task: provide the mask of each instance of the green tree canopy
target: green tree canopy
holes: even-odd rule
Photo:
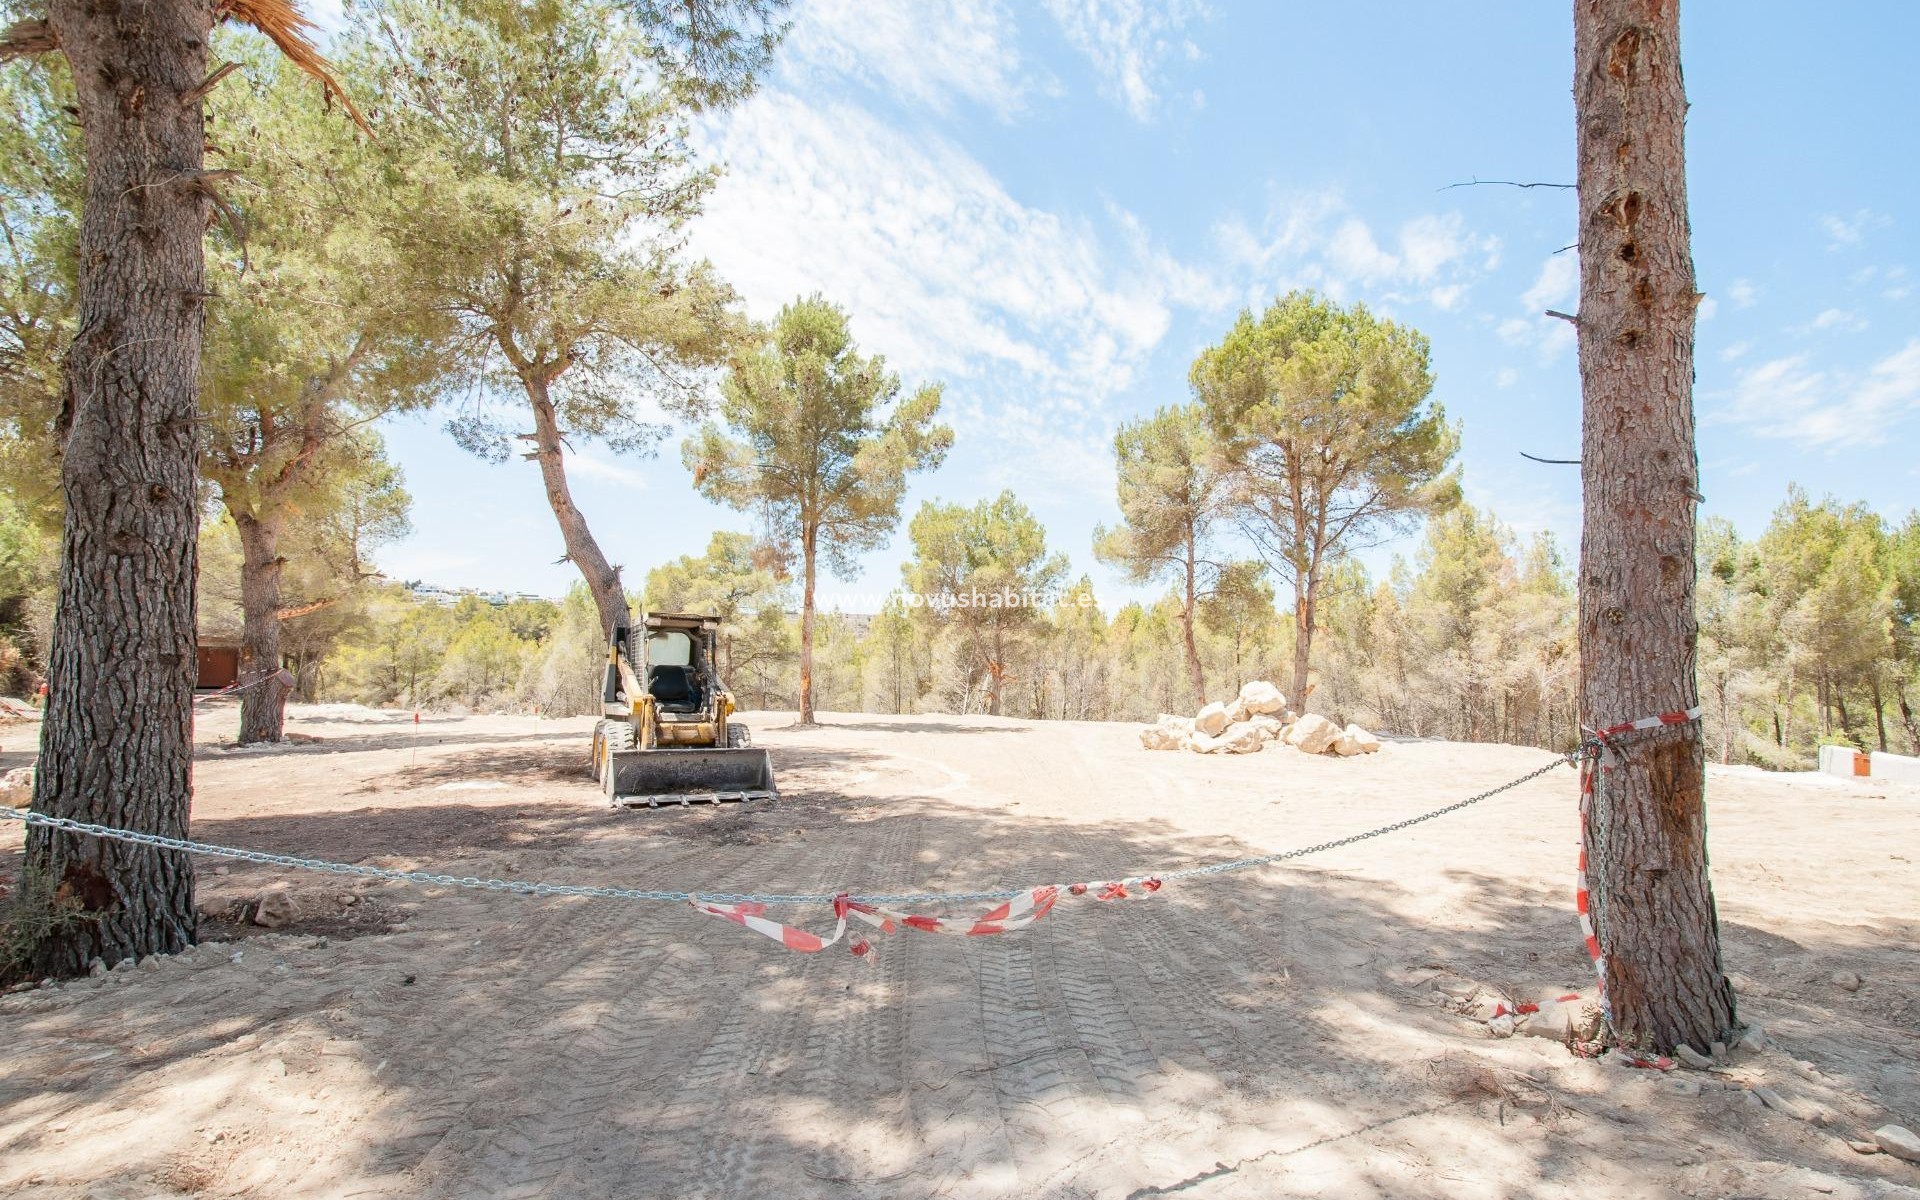
[[[279,740],[287,689],[272,681],[282,665],[283,576],[302,567],[282,539],[297,513],[313,524],[332,512],[352,522],[352,508],[396,479],[370,427],[384,416],[429,405],[451,369],[453,325],[442,313],[410,303],[392,250],[371,219],[381,203],[377,177],[353,129],[316,105],[310,78],[285,60],[223,36],[223,48],[250,67],[223,92],[211,126],[226,165],[249,181],[212,239],[208,268],[212,290],[202,361],[202,471],[235,524],[242,552],[242,742]],[[332,603],[362,579],[357,553],[349,574],[334,573]],[[385,503],[405,493],[387,485]]]
[[[958,637],[968,680],[985,679],[988,713],[1000,715],[1005,681],[1024,667],[1036,633],[1046,624],[1046,611],[1069,568],[1065,555],[1048,553],[1044,527],[1008,490],[996,497],[970,506],[927,501],[908,525],[914,557],[903,569],[906,586],[920,598],[920,612]]]
[[[780,310],[767,345],[737,355],[724,385],[720,416],[732,435],[711,422],[683,445],[683,457],[703,494],[739,509],[759,511],[771,520],[773,535],[798,551],[802,569],[799,720],[813,721],[812,648],[816,571],[822,557],[836,575],[850,574],[856,554],[881,545],[897,526],[908,474],[938,466],[952,443],[952,430],[935,423],[942,399],[939,385],[926,385],[903,396],[900,377],[887,371],[882,356],[862,356],[851,338],[846,312],[817,295],[796,300]]]
[[[1304,703],[1318,592],[1326,569],[1343,558],[1404,531],[1424,513],[1443,511],[1459,498],[1457,469],[1450,468],[1459,440],[1439,405],[1428,400],[1433,386],[1427,339],[1415,330],[1374,316],[1364,305],[1340,306],[1309,292],[1294,292],[1275,301],[1259,314],[1244,311],[1221,341],[1198,356],[1189,375],[1192,389],[1233,473],[1230,502],[1243,530],[1295,594],[1294,699]]]
[[[1195,707],[1206,702],[1205,675],[1194,631],[1197,608],[1211,593],[1222,566],[1208,556],[1209,538],[1223,512],[1228,490],[1222,458],[1214,451],[1203,411],[1196,405],[1160,409],[1150,416],[1122,426],[1115,435],[1116,491],[1123,522],[1115,528],[1097,527],[1094,536],[1094,554],[1101,561],[1120,568],[1131,584],[1169,578],[1181,589],[1183,644]]]
[[[564,459],[566,447],[592,438],[619,452],[648,450],[665,434],[658,415],[699,401],[708,369],[721,364],[744,328],[729,290],[704,263],[685,263],[678,254],[683,225],[696,214],[715,174],[693,164],[684,136],[691,113],[744,95],[779,30],[769,22],[778,5],[755,0],[709,0],[689,5],[586,0],[383,1],[354,13],[363,46],[354,56],[357,80],[379,113],[377,140],[390,200],[379,210],[385,236],[401,261],[409,304],[454,319],[471,381],[449,429],[463,446],[499,462],[515,438],[530,442],[570,560],[582,571],[605,627],[626,619],[618,568],[607,560],[570,493]]]

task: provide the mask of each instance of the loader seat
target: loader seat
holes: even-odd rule
[[[653,667],[649,673],[649,691],[663,712],[689,713],[697,711],[700,705],[698,693],[690,670],[686,666],[663,665]]]

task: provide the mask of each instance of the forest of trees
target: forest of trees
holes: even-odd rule
[[[1876,513],[1791,490],[1768,526],[1751,540],[1717,517],[1700,530],[1701,684],[1710,759],[1776,768],[1807,767],[1823,742],[1920,752],[1914,704],[1920,683],[1920,512],[1892,525]],[[1577,741],[1574,587],[1565,552],[1548,534],[1521,540],[1492,514],[1463,503],[1429,521],[1416,546],[1377,579],[1352,558],[1330,572],[1322,593],[1309,708],[1403,735],[1567,747]],[[820,613],[816,619],[813,683],[816,707],[826,711],[988,713],[998,664],[1002,714],[1036,719],[1137,720],[1193,708],[1180,590],[1106,609],[1078,601],[1092,584],[1074,575],[1028,511],[1009,496],[971,507],[929,504],[916,521],[974,528],[1019,551],[1004,569],[1054,589],[1059,602],[995,629],[975,629],[897,596],[877,614]],[[587,594],[494,607],[475,597],[454,606],[416,600],[402,586],[374,586],[345,615],[331,609],[289,620],[289,644],[304,655],[300,686],[306,698],[411,707],[575,713],[589,711],[601,641]],[[747,707],[794,710],[799,702],[799,583],[774,568],[749,534],[718,532],[705,551],[649,570],[635,606],[713,611],[727,618],[722,671]],[[1193,647],[1219,697],[1251,678],[1286,679],[1293,661],[1293,616],[1256,561],[1227,563],[1197,601]],[[920,555],[906,569],[917,582],[936,577],[939,563]]]

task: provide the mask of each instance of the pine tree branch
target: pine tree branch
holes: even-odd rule
[[[1561,190],[1577,190],[1577,184],[1549,182],[1524,182],[1504,180],[1481,180],[1476,177],[1469,180],[1446,185],[1438,190],[1450,190],[1454,188],[1470,186],[1509,186],[1521,189],[1546,188]]]

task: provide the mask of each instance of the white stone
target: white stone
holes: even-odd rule
[[[1230,726],[1219,737],[1227,753],[1240,754],[1258,752],[1263,748],[1266,739],[1262,735],[1260,729],[1247,720]]]
[[[263,893],[257,902],[252,919],[254,924],[267,928],[280,928],[292,922],[297,917],[297,909],[290,893],[283,887],[274,887]]]
[[[1366,754],[1377,753],[1381,748],[1382,743],[1376,735],[1355,724],[1349,723],[1343,731],[1342,742],[1352,744],[1357,748],[1351,751],[1342,748],[1341,754],[1353,753]]]
[[[1230,724],[1227,707],[1215,701],[1203,707],[1194,717],[1194,732],[1215,737]]]
[[[1714,1065],[1710,1057],[1701,1054],[1690,1046],[1685,1044],[1676,1046],[1674,1057],[1686,1066],[1698,1070],[1709,1070]]]
[[[1309,713],[1299,718],[1286,735],[1288,743],[1306,753],[1315,754],[1323,753],[1330,749],[1341,733],[1341,729],[1323,716]]]
[[[1283,737],[1286,727],[1285,723],[1270,714],[1258,713],[1249,718],[1248,724],[1257,729],[1264,740],[1270,741]]]
[[[1149,750],[1176,750],[1181,748],[1185,739],[1183,735],[1165,727],[1156,725],[1141,729],[1139,735],[1142,746]]]
[[[1547,1002],[1541,1004],[1535,1012],[1524,1014],[1519,1020],[1517,1031],[1522,1035],[1547,1039],[1564,1043],[1572,1039],[1578,1014],[1578,1005],[1573,1003]]]
[[[1143,746],[1148,749],[1177,750],[1184,746],[1188,738],[1194,731],[1194,719],[1171,714],[1161,713],[1158,717],[1155,724],[1141,732],[1140,737]]]
[[[1873,1140],[1883,1152],[1911,1163],[1920,1164],[1920,1136],[1903,1126],[1889,1124],[1873,1131]]]
[[[1238,697],[1226,704],[1226,711],[1230,725],[1243,723],[1253,714]]]
[[[1286,709],[1286,697],[1273,683],[1266,681],[1252,681],[1245,684],[1239,693],[1239,702],[1252,714],[1276,714]]]
[[[1857,992],[1862,985],[1862,979],[1856,972],[1842,970],[1834,973],[1831,977],[1832,984],[1848,992]]]
[[[1209,754],[1222,752],[1224,745],[1224,739],[1201,732],[1197,730],[1186,739],[1186,748],[1196,753]]]

